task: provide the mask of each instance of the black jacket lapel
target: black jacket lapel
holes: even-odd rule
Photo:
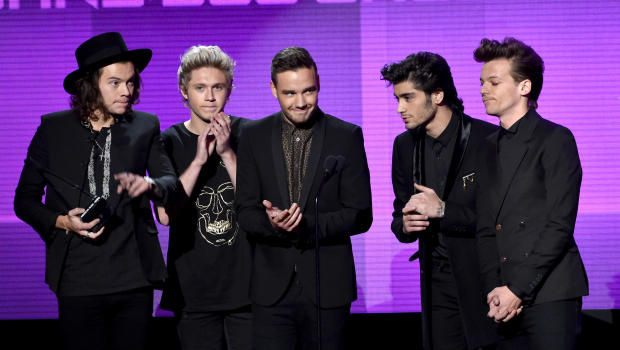
[[[299,204],[304,211],[309,197],[310,191],[314,182],[322,180],[322,173],[317,174],[318,169],[323,168],[320,164],[322,153],[322,149],[324,141],[326,128],[326,121],[323,113],[318,107],[315,113],[316,123],[314,127],[310,155],[303,181],[302,191]]]
[[[501,212],[501,209],[509,191],[511,183],[514,181],[518,169],[529,149],[529,143],[540,117],[534,110],[530,110],[523,118],[515,139],[515,145],[509,148],[502,156],[506,158],[506,161],[502,162],[504,166],[501,173],[502,174],[499,193],[501,200],[499,205],[498,216]]]
[[[289,196],[287,174],[282,143],[282,119],[283,117],[281,113],[277,113],[273,115],[273,127],[271,128],[271,145],[274,168],[274,171],[280,195],[285,207],[286,208],[279,208],[283,210],[289,208],[291,204]]]
[[[446,181],[446,185],[442,198],[447,199],[453,186],[462,163],[471,133],[471,118],[462,114],[458,116],[460,118],[459,122],[459,126],[457,129],[457,135],[455,148],[452,157]]]

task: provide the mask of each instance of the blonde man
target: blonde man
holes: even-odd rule
[[[190,119],[172,126],[163,133],[164,144],[185,191],[184,204],[173,209],[158,207],[158,219],[162,224],[170,226],[170,240],[168,252],[168,266],[169,276],[162,299],[162,307],[175,312],[179,337],[183,349],[249,349],[251,342],[251,311],[248,297],[251,255],[250,247],[244,232],[240,230],[234,208],[236,177],[236,148],[241,128],[246,119],[229,116],[223,111],[233,87],[234,61],[217,46],[193,46],[182,56],[178,74],[179,90],[186,105],[190,110]]]

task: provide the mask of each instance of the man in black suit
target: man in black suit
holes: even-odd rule
[[[477,237],[482,270],[489,309],[488,316],[501,323],[500,331],[510,339],[520,335],[525,336],[531,349],[575,349],[580,319],[581,297],[588,294],[587,276],[573,234],[577,211],[582,173],[576,144],[573,136],[568,129],[544,119],[536,112],[538,98],[542,89],[544,65],[540,56],[529,46],[513,38],[506,38],[502,43],[484,38],[474,53],[475,61],[484,62],[480,78],[482,98],[487,114],[499,117],[501,129],[487,138],[488,143],[481,153],[482,170],[479,185],[478,207],[479,216]]]
[[[475,234],[474,190],[477,178],[476,153],[481,141],[496,128],[490,124],[464,115],[462,101],[458,96],[448,64],[441,56],[426,51],[408,56],[404,61],[385,66],[381,72],[384,80],[393,85],[399,113],[408,130],[396,137],[393,151],[392,178],[395,195],[392,230],[400,242],[409,243],[419,240],[424,349],[472,349],[492,344],[496,338],[493,324],[484,317],[485,306],[476,253]]]
[[[238,150],[237,207],[239,222],[255,246],[250,295],[254,317],[254,346],[258,349],[294,349],[297,345],[305,348],[317,348],[317,306],[320,311],[322,349],[339,349],[343,347],[343,332],[350,310],[350,304],[357,298],[355,271],[350,236],[367,231],[372,223],[372,212],[369,175],[361,128],[323,113],[318,107],[319,78],[315,62],[305,48],[291,47],[276,53],[271,65],[271,89],[282,110],[265,118],[251,123],[246,127]],[[320,301],[316,297],[315,229],[319,230],[320,256]],[[318,206],[318,217],[315,216],[315,198],[323,182]],[[326,173],[324,164],[331,169]]]
[[[178,185],[173,169],[161,143],[159,123],[155,115],[131,110],[131,106],[138,98],[140,91],[140,72],[147,66],[152,54],[148,49],[128,50],[120,33],[105,33],[87,40],[75,50],[79,68],[66,77],[64,87],[71,96],[71,110],[44,115],[28,149],[28,155],[16,191],[14,204],[16,215],[38,231],[46,246],[46,281],[58,297],[60,337],[64,349],[141,349],[146,345],[148,324],[153,310],[153,288],[162,283],[166,275],[165,267],[149,200],[165,206]],[[81,220],[90,199],[96,196],[106,199],[107,205],[101,218]],[[110,216],[102,229],[93,229],[104,218]],[[145,177],[146,171],[154,178]]]

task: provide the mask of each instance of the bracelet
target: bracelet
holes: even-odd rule
[[[153,189],[156,185],[155,181],[151,178],[148,176],[144,176],[143,178],[145,181],[149,186],[149,190]]]
[[[64,226],[65,232],[67,236],[70,232],[70,230],[68,226],[67,222],[69,219],[67,214],[65,217]]]
[[[445,209],[446,205],[444,201],[440,201],[440,204],[438,208],[437,209],[437,217],[441,218],[443,217],[445,213]]]

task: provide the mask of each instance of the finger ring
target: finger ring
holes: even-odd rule
[[[87,232],[87,236],[92,239],[92,232]]]

